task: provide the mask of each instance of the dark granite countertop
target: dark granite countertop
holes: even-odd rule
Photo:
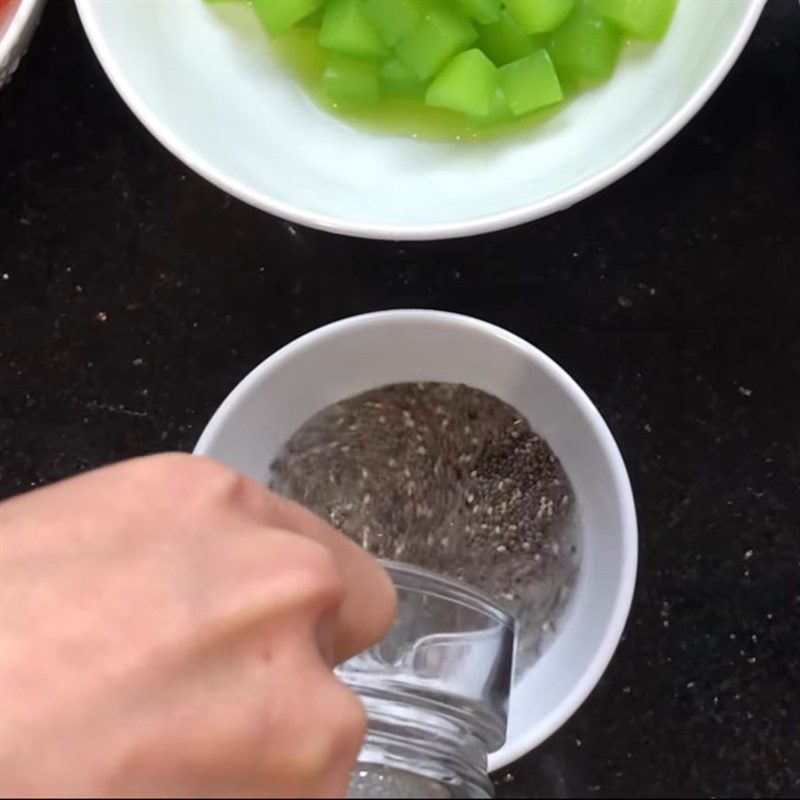
[[[215,406],[252,366],[293,337],[330,320],[373,309],[415,306],[456,310],[488,319],[529,339],[560,362],[588,391],[615,433],[631,473],[640,516],[641,564],[637,594],[625,638],[606,677],[580,712],[541,748],[513,767],[498,790],[502,796],[774,796],[800,794],[800,189],[800,9],[796,0],[770,0],[752,41],[718,93],[678,137],[630,176],[571,210],[507,232],[462,241],[397,245],[339,238],[289,225],[235,201],[184,168],[143,129],[111,87],[89,48],[71,2],[51,0],[27,57],[0,101],[0,497],[109,461],[168,448],[190,449]]]

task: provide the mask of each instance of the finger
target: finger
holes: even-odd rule
[[[156,688],[128,717],[127,725],[136,728],[135,746],[121,760],[117,786],[110,786],[111,795],[221,797],[343,797],[367,728],[366,712],[357,697],[336,679],[320,658],[309,631],[288,627],[281,632],[273,632],[269,647],[261,653],[224,650],[203,664],[163,676]]]
[[[62,547],[49,541],[38,543],[36,536],[25,536],[26,546],[31,552],[46,547],[51,555],[74,546],[76,542],[95,537],[97,516],[105,514],[116,523],[110,537],[146,536],[153,528],[152,519],[160,519],[172,532],[194,537],[205,522],[218,526],[228,504],[237,513],[243,510],[260,524],[295,532],[326,547],[334,556],[345,587],[345,595],[335,619],[333,634],[333,653],[337,661],[342,661],[374,644],[386,633],[394,620],[396,600],[393,584],[376,560],[352,541],[306,509],[271,492],[262,485],[211,459],[184,454],[170,453],[134,459],[77,476],[3,504],[4,529],[16,520],[20,529],[45,529],[46,525],[36,525],[37,520],[50,521],[53,505],[59,506],[69,520],[72,536]],[[20,513],[15,515],[16,504],[20,504]]]
[[[191,601],[191,619],[194,626],[192,652],[197,658],[203,654],[268,648],[270,637],[287,635],[287,629],[301,632],[316,644],[317,653],[331,669],[336,662],[335,653],[336,620],[346,592],[337,560],[326,546],[298,533],[270,526],[268,531],[243,516],[229,513],[224,520],[224,535],[203,536],[194,540],[190,558],[183,569],[173,569],[172,580]]]
[[[246,479],[247,483],[243,487],[244,501],[258,517],[272,525],[296,532],[324,546],[332,553],[341,573],[345,591],[335,622],[334,641],[334,654],[337,661],[343,661],[376,643],[387,633],[394,620],[396,609],[396,595],[394,585],[386,572],[374,558],[351,540],[305,508],[272,492],[256,482]]]
[[[284,685],[294,687],[293,692],[283,692],[277,705],[271,706],[274,724],[268,725],[269,736],[264,745],[264,760],[262,765],[267,775],[280,776],[287,784],[276,788],[280,796],[296,796],[297,786],[305,785],[307,796],[326,797],[343,797],[367,729],[367,719],[364,707],[358,697],[336,678],[322,661],[307,649],[309,639],[297,640],[296,648],[290,644],[282,650],[281,662],[275,666],[285,674]]]

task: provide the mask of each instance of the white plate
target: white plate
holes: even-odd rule
[[[105,70],[129,106],[159,140],[193,169],[230,193],[258,207],[291,220],[340,233],[388,239],[426,239],[455,237],[503,228],[565,208],[623,176],[664,144],[696,113],[729,70],[751,33],[765,0],[682,0],[666,38],[656,47],[628,46],[616,74],[607,84],[576,99],[542,125],[527,132],[485,143],[433,143],[355,129],[317,107],[276,60],[251,8],[239,3],[208,3],[198,0],[75,0],[88,36]]]

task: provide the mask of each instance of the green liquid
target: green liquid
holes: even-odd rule
[[[263,46],[269,46],[287,70],[321,108],[358,127],[387,134],[438,141],[479,141],[529,131],[558,114],[571,97],[609,78],[602,70],[613,71],[617,53],[602,52],[605,42],[587,39],[586,25],[578,19],[589,6],[588,0],[580,0],[576,7],[580,14],[573,14],[553,35],[571,28],[570,40],[550,42],[548,49],[559,73],[564,99],[552,105],[515,118],[479,120],[452,110],[426,105],[423,94],[400,96],[385,94],[376,105],[339,105],[332,99],[322,82],[331,54],[318,43],[322,10],[313,13],[305,20],[274,39],[269,39],[247,2],[206,1],[209,8],[240,37],[244,47],[250,46],[263,53]],[[659,0],[664,7],[659,30],[650,39],[660,39],[679,0]],[[646,23],[654,25],[650,6],[633,6]],[[615,49],[624,48],[630,40],[626,35],[617,33]],[[529,39],[539,46],[544,43],[534,35]],[[581,71],[587,73],[577,80]],[[617,0],[603,0],[613,4]]]
[[[560,105],[505,122],[490,124],[477,122],[459,113],[426,105],[422,96],[395,97],[384,96],[378,105],[366,108],[342,107],[331,101],[323,89],[322,78],[329,55],[317,42],[319,29],[311,25],[299,25],[269,43],[280,59],[318,105],[351,123],[370,130],[432,140],[479,141],[532,127],[549,118],[560,109]]]

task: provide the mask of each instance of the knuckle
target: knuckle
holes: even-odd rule
[[[237,475],[235,471],[221,463],[207,457],[181,452],[170,452],[133,459],[124,464],[125,468],[160,485],[190,484],[195,486],[199,483],[204,489],[206,484],[226,481]]]
[[[317,627],[339,608],[345,597],[345,584],[337,562],[329,550],[322,545],[284,529],[249,528],[245,537],[245,545],[235,557],[235,568],[232,573],[238,592],[259,606],[270,610],[271,616],[288,615],[299,633],[306,635],[310,629]]]
[[[306,579],[305,584],[310,587],[312,595],[316,598],[322,598],[328,604],[338,605],[344,598],[345,587],[339,566],[334,556],[328,548],[313,541],[297,537],[297,567]]]
[[[183,497],[195,497],[202,507],[225,508],[238,508],[242,503],[242,498],[249,489],[250,480],[226,464],[204,456],[184,454],[170,454],[165,456],[162,466],[165,480]]]
[[[175,452],[137,459],[130,463],[128,476],[140,485],[142,492],[150,492],[151,503],[157,502],[168,508],[169,518],[176,522],[175,531],[197,532],[207,520],[218,519],[220,514],[238,511],[241,505],[240,498],[250,480],[225,464],[203,456]]]
[[[303,556],[312,574],[321,582],[342,585],[341,576],[337,562],[331,551],[323,545],[316,542],[298,537],[302,544]]]
[[[206,496],[212,503],[230,508],[255,523],[264,524],[274,523],[278,527],[287,527],[281,525],[280,504],[283,500],[264,486],[225,464],[203,456],[192,456],[193,462],[189,467],[188,476],[201,485]]]
[[[193,481],[198,484],[213,497],[226,496],[235,493],[246,480],[242,475],[227,465],[204,456],[192,455],[186,459],[180,460],[179,468],[184,479]]]
[[[353,761],[357,755],[362,743],[368,727],[368,719],[365,707],[357,695],[336,679],[334,679],[336,685],[335,696],[331,702],[332,711],[335,715],[336,725],[336,740],[340,756],[343,749],[345,755],[352,755]]]
[[[306,784],[327,785],[328,792],[335,791],[339,793],[346,787],[351,770],[357,759],[367,728],[367,715],[359,698],[331,675],[324,688],[315,698],[314,711],[307,719],[304,733],[282,760],[282,771],[294,781]]]

